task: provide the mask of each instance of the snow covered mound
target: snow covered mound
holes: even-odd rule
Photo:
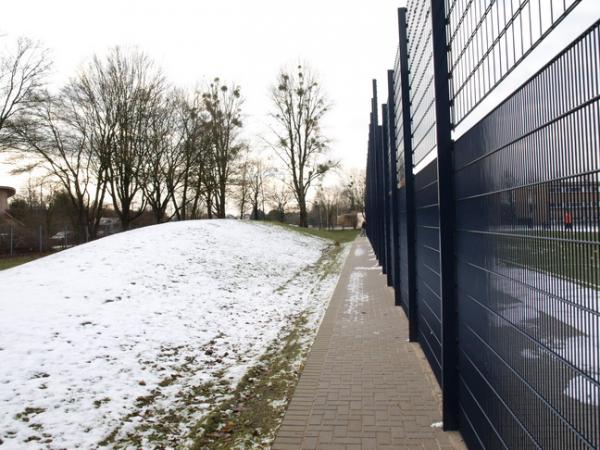
[[[146,419],[133,413],[147,399],[167,408],[181,399],[181,393],[211,379],[217,373],[234,386],[286,324],[290,316],[306,310],[323,310],[331,294],[333,282],[318,296],[308,294],[307,283],[314,283],[301,274],[320,258],[328,242],[275,227],[226,220],[172,223],[140,229],[106,238],[0,273],[0,448],[95,448],[112,433],[108,443],[135,429]],[[196,411],[188,425],[203,414]]]

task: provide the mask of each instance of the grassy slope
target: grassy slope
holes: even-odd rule
[[[312,340],[317,330],[312,330],[306,327],[308,310],[298,316],[291,318],[291,325],[280,333],[280,337],[271,344],[257,365],[249,370],[227,400],[223,402],[203,420],[193,428],[192,435],[194,443],[191,450],[224,450],[232,448],[251,448],[266,449],[270,448],[298,380]],[[339,232],[334,231],[324,235],[309,233],[335,241],[326,249],[318,262],[306,270],[317,272],[321,279],[341,270],[343,246],[337,244],[342,237],[347,242],[354,239],[357,233]],[[293,226],[289,228],[301,232],[306,231]]]
[[[174,406],[164,406],[161,390],[168,390],[174,378],[165,378],[149,396],[137,398],[136,410],[126,417],[118,427],[100,443],[101,447],[121,448],[142,447],[144,434],[155,448],[162,448],[168,444],[178,448],[186,448],[190,445],[193,450],[223,450],[233,448],[252,448],[267,449],[271,446],[301,372],[303,364],[317,330],[306,325],[313,311],[308,310],[289,318],[289,324],[269,346],[256,365],[250,368],[236,387],[232,389],[227,379],[220,378],[185,388],[175,395],[180,401]],[[307,230],[285,225],[277,225],[292,231],[324,238],[330,240],[317,263],[304,267],[303,272],[313,273],[321,280],[340,272],[346,245],[339,245],[353,240],[359,232],[350,230],[341,231]],[[208,403],[214,405],[211,412],[198,422],[189,419],[199,412],[198,403]],[[181,436],[180,431],[186,422],[191,428],[187,436]],[[127,426],[131,431],[119,436],[123,426]],[[317,283],[309,289],[316,291],[322,287]],[[290,280],[275,290],[285,290]],[[190,370],[185,363],[180,371]],[[301,276],[301,271],[292,277]]]
[[[19,265],[27,263],[37,259],[41,257],[46,256],[45,254],[36,254],[38,253],[30,255],[4,258],[0,258],[0,270],[3,270],[18,266]]]

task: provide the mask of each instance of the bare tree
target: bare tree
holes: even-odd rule
[[[180,185],[177,176],[178,166],[183,159],[179,157],[182,138],[182,134],[176,122],[176,102],[174,94],[165,97],[150,118],[148,132],[149,142],[145,149],[143,172],[144,183],[142,187],[145,199],[153,214],[155,223],[161,223],[167,219],[167,209],[172,200],[175,191],[174,187]]]
[[[212,149],[213,161],[214,186],[215,190],[213,195],[217,217],[224,218],[226,205],[227,193],[229,186],[229,179],[232,174],[233,163],[238,157],[243,147],[238,141],[238,134],[242,126],[241,117],[241,107],[243,102],[239,86],[222,84],[219,78],[215,78],[203,96],[205,112],[207,116],[206,126]]]
[[[96,132],[85,116],[85,105],[80,104],[78,100],[69,89],[64,89],[59,97],[53,98],[46,94],[44,103],[38,103],[23,116],[15,128],[13,146],[20,154],[27,157],[21,159],[28,162],[19,167],[17,171],[28,172],[35,168],[45,169],[47,174],[58,180],[59,185],[68,196],[77,215],[78,235],[80,242],[96,238],[104,200],[107,191],[106,178],[107,167],[96,151]]]
[[[270,202],[273,204],[278,214],[278,220],[284,223],[288,207],[293,195],[289,187],[289,183],[279,180],[275,180],[270,183],[270,185],[268,189]]]
[[[46,50],[41,48],[40,45],[26,38],[19,38],[14,49],[4,48],[0,57],[0,150],[10,144],[13,127],[21,114],[41,101],[43,96],[43,89],[51,64]]]
[[[168,179],[169,188],[172,193],[172,198],[176,218],[180,220],[200,217],[200,207],[203,202],[206,206],[208,216],[212,218],[212,198],[214,190],[213,165],[213,157],[206,127],[203,100],[202,96],[199,92],[189,93],[181,91],[177,95],[176,122],[181,134],[178,150],[174,155],[172,175]]]
[[[111,50],[105,59],[95,57],[92,62],[79,76],[73,84],[73,88],[91,107],[97,114],[90,118],[95,129],[100,130],[103,139],[102,145],[97,146],[98,158],[105,161],[107,169],[107,181],[113,205],[124,230],[129,229],[132,221],[143,213],[145,202],[143,191],[145,185],[144,168],[147,154],[152,145],[152,139],[149,132],[152,128],[152,118],[158,114],[165,88],[164,79],[160,71],[146,55],[138,51],[124,52],[118,47]]]
[[[271,176],[271,170],[266,161],[258,157],[256,157],[250,161],[248,171],[248,193],[252,211],[252,220],[259,220],[260,216],[259,212],[262,210],[263,216],[265,215],[264,207],[265,201],[265,183],[268,177]]]
[[[343,175],[345,180],[347,180],[343,190],[343,194],[348,204],[348,212],[361,212],[364,216],[365,190],[365,175],[364,170],[357,169],[348,172]]]
[[[234,183],[236,187],[235,197],[239,210],[239,218],[242,219],[244,218],[249,200],[249,195],[250,191],[249,187],[250,181],[250,168],[251,162],[248,149],[246,148],[240,161],[237,169]]]
[[[326,159],[328,141],[322,132],[321,123],[325,115],[329,110],[329,104],[321,89],[316,77],[310,69],[306,70],[299,65],[295,73],[285,70],[281,71],[278,77],[276,86],[272,90],[271,95],[274,112],[270,115],[274,121],[273,131],[277,137],[273,147],[287,168],[290,176],[292,189],[300,211],[300,226],[308,227],[307,202],[307,195],[314,182],[319,179],[336,164]]]
[[[337,225],[338,206],[339,206],[341,190],[337,187],[333,187],[325,188],[321,187],[318,192],[315,201],[319,208],[320,213],[325,221],[325,226],[330,229]]]

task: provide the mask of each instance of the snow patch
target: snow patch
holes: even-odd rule
[[[598,389],[588,378],[581,376],[577,376],[570,381],[564,392],[566,395],[583,403],[595,406],[599,405]]]
[[[537,321],[543,321],[545,317],[549,317],[557,323],[576,331],[573,336],[551,335],[539,339],[552,351],[585,373],[588,377],[574,374],[564,394],[585,404],[599,405],[600,379],[600,319],[596,313],[600,313],[600,292],[596,289],[558,278],[550,274],[524,268],[500,266],[495,269],[504,277],[495,277],[492,286],[515,301],[502,309],[500,313],[525,330]],[[527,359],[536,359],[540,357],[538,353],[528,349],[523,349],[520,354]],[[552,300],[554,297],[565,301]],[[535,288],[533,297],[531,287]],[[512,281],[519,280],[522,284]],[[594,312],[586,312],[586,309]]]
[[[353,271],[350,275],[349,283],[347,287],[348,299],[345,303],[346,305],[346,313],[350,316],[351,320],[356,321],[362,320],[363,313],[362,308],[363,304],[368,301],[368,296],[365,292],[364,287],[364,282],[367,274],[362,271]]]
[[[123,419],[135,411],[140,401],[155,401],[158,407],[171,407],[180,391],[211,381],[227,381],[233,389],[249,367],[255,363],[292,316],[307,310],[314,311],[311,325],[316,326],[329,299],[337,277],[318,284],[319,274],[307,274],[307,267],[317,261],[327,245],[327,241],[264,225],[225,220],[179,222],[144,228],[101,239],[0,273],[0,405],[0,437],[8,448],[38,449],[46,439],[55,448],[93,448],[112,431],[120,428],[121,435],[135,429],[143,417],[135,416],[125,423]],[[189,419],[188,427],[207,412],[212,403],[201,396],[197,400],[201,411]],[[42,441],[26,440],[38,436]],[[324,289],[306,289],[308,285]]]

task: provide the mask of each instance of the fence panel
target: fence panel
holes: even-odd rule
[[[64,249],[76,244],[76,237],[72,227],[68,225],[48,227],[44,225],[38,225],[26,226],[18,222],[14,224],[0,224],[0,257],[9,257],[21,255],[26,255],[34,253],[42,253],[51,252]]]
[[[408,5],[407,17],[408,27],[408,57],[410,68],[410,97],[411,101],[410,114],[412,122],[411,127],[412,139],[413,162],[416,166],[435,149],[437,144],[435,129],[436,124],[435,105],[434,82],[433,51],[430,1],[410,1]]]
[[[488,1],[445,0],[447,16],[448,53],[449,69],[452,74],[451,87],[453,123],[458,124],[516,67],[581,0],[536,0]]]
[[[600,439],[598,404],[600,389],[599,341],[600,315],[600,272],[599,255],[600,123],[600,27],[596,25],[455,143],[455,186],[457,219],[457,278],[460,324],[461,409],[465,435],[484,448],[495,448],[499,442],[509,448],[596,448]]]
[[[383,193],[380,186],[382,169],[372,162],[385,155],[378,141],[377,106],[372,104],[371,139],[369,150],[367,215],[378,223],[369,236],[378,255],[391,248],[386,266],[399,267],[396,298],[408,313],[412,339],[418,339],[443,390],[445,428],[459,427],[470,448],[551,449],[599,449],[600,438],[600,20],[453,144],[448,127],[461,122],[581,0],[519,0],[504,2],[462,0],[428,1],[409,0],[407,17],[400,11],[400,43],[387,104],[394,107],[395,148],[391,137],[386,155],[388,183],[392,178],[390,155],[396,150],[396,179]],[[398,226],[386,235],[380,223],[393,224],[397,218]],[[390,193],[398,198],[384,210],[381,205]],[[450,393],[453,386],[458,393],[458,406]],[[411,292],[411,270],[416,280]],[[458,369],[458,379],[448,374]]]
[[[420,342],[438,380],[441,384],[442,372],[441,368],[442,350],[441,316],[440,271],[439,212],[437,182],[437,162],[435,160],[415,176],[415,209],[416,231],[416,276],[417,294],[416,292],[418,322],[417,326]]]
[[[392,273],[393,269],[392,258],[393,236],[391,226],[391,179],[390,152],[388,132],[388,111],[387,104],[384,104],[381,111],[382,115],[382,125],[380,126],[381,134],[380,138],[382,158],[382,173],[383,177],[382,182],[383,191],[382,195],[383,207],[383,219],[384,245],[382,259],[382,268],[387,280],[388,286],[392,286]]]

